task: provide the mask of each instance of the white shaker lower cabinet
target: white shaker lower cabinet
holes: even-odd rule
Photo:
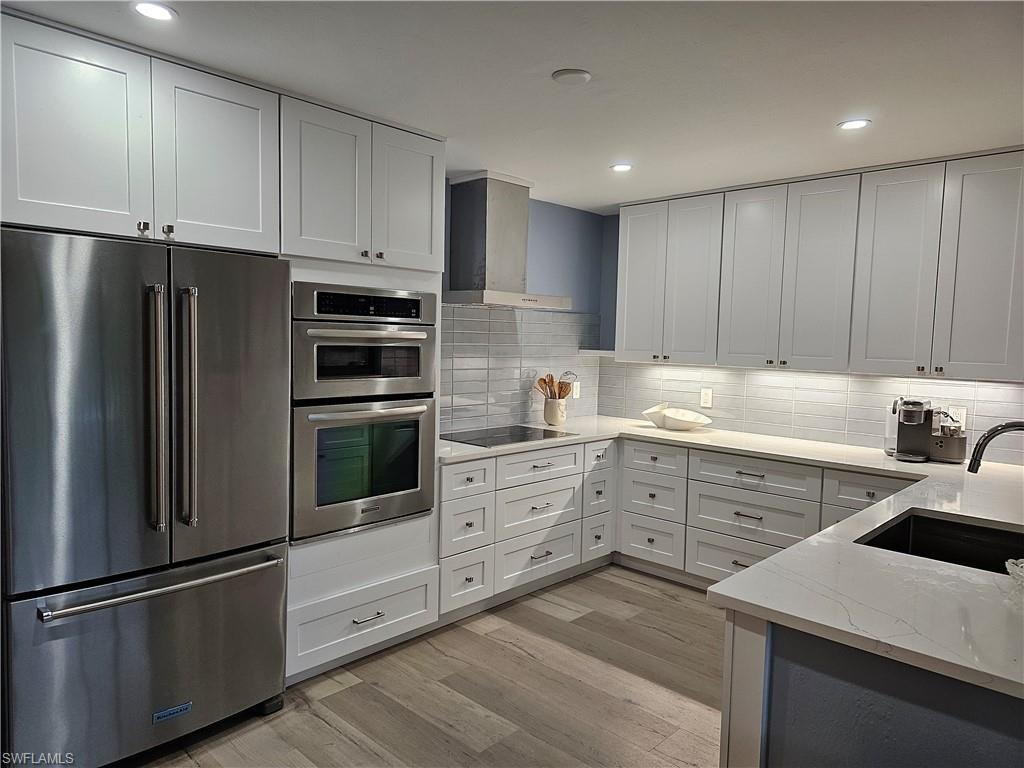
[[[289,607],[287,614],[287,646],[286,675],[290,676],[331,661],[434,622],[438,616],[438,565],[312,602]]]
[[[479,547],[491,544],[495,541],[495,496],[492,492],[453,500],[443,501],[440,506],[440,557],[447,557]]]
[[[281,98],[281,252],[286,254],[343,261],[371,263],[371,159],[372,125],[369,121],[289,97]]]
[[[153,206],[150,59],[146,56],[4,15],[2,19],[2,218],[7,222],[128,236],[152,234]]]
[[[692,527],[687,529],[685,571],[692,574],[717,581],[723,579],[781,551],[781,548]]]
[[[619,520],[618,550],[624,555],[634,557],[658,564],[682,570],[684,565],[686,527],[681,524],[623,511]]]
[[[579,520],[499,542],[494,547],[495,575],[495,594],[535,580],[581,563],[581,524]]]
[[[583,495],[582,474],[568,477],[538,482],[503,490],[496,492],[496,536],[499,541],[581,518],[582,514]]]
[[[817,502],[714,484],[690,481],[688,490],[687,523],[691,528],[700,528],[785,548],[819,531],[819,503]]]
[[[691,450],[689,457],[689,475],[691,479],[815,501],[821,500],[822,482],[822,468],[760,458],[696,450]]]
[[[456,499],[492,491],[496,489],[496,466],[495,459],[491,458],[450,465],[441,466],[441,492],[442,500]]]
[[[634,362],[660,360],[662,351],[665,299],[664,281],[666,260],[668,202],[650,203],[620,208],[617,292],[617,309],[615,355],[616,360]]]
[[[567,476],[581,473],[584,461],[584,445],[578,444],[557,447],[498,457],[496,471],[498,488],[503,489],[544,480]]]
[[[855,514],[859,510],[852,508],[839,506],[828,504],[822,504],[821,513],[821,531]]]
[[[952,378],[1024,380],[1024,202],[1024,151],[947,162],[946,168],[932,354],[932,372]]]
[[[864,509],[914,484],[917,481],[828,469],[824,471],[822,497],[823,504],[852,508],[856,510]]]
[[[687,477],[687,464],[688,450],[683,447],[627,440],[623,444],[623,458],[622,467],[629,469],[635,469],[671,475],[682,478]]]
[[[616,510],[618,494],[617,469],[605,469],[587,473],[584,477],[583,500],[583,516],[585,517]]]
[[[862,175],[855,269],[849,370],[856,372],[905,376],[926,374],[930,368],[944,173],[944,163],[932,164],[868,173]]]
[[[440,569],[440,613],[445,613],[492,596],[494,592],[494,546],[488,546],[441,559]]]
[[[274,253],[279,252],[279,135],[278,94],[155,59],[152,63],[153,139],[155,238]]]
[[[683,478],[632,469],[622,469],[621,506],[624,510],[682,524],[686,524],[686,493],[687,481]]]
[[[616,529],[615,512],[605,512],[584,519],[582,530],[582,547],[581,562],[587,562],[616,551]]]
[[[372,124],[372,176],[371,187],[372,209],[372,262],[390,266],[437,272],[443,271],[444,233],[444,185],[445,145],[441,142],[379,124]]]
[[[788,184],[778,361],[780,367],[822,371],[847,371],[849,363],[849,345],[860,176],[852,175]]]
[[[720,365],[751,367],[774,367],[778,359],[778,351],[786,220],[787,188],[785,184],[726,193],[725,198],[722,250],[722,264],[717,361]]]

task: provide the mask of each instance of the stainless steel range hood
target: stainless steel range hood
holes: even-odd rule
[[[491,306],[569,310],[572,306],[570,297],[526,293],[529,183],[514,177],[484,171],[451,179],[451,214],[449,288],[443,293],[445,303],[474,304]]]

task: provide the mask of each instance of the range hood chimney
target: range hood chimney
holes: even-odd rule
[[[572,306],[570,297],[531,294],[527,293],[527,246],[529,189],[532,183],[510,176],[483,171],[451,179],[451,213],[449,289],[444,292],[443,299],[446,303],[475,304],[491,306],[569,310]]]

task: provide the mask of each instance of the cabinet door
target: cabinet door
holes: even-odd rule
[[[371,158],[371,122],[299,100],[283,97],[281,103],[281,252],[288,254],[345,261],[369,262],[371,245],[370,180]]]
[[[2,19],[2,204],[4,221],[41,226],[130,236],[141,234],[138,222],[151,222],[153,218],[149,57],[7,16]]]
[[[944,163],[926,165],[869,173],[862,176],[855,271],[850,360],[850,371],[880,374],[911,375],[928,371],[930,365],[944,170]]]
[[[849,345],[860,176],[852,175],[790,184],[788,191],[779,348],[779,365],[791,368],[824,371],[846,371],[849,363]]]
[[[157,238],[249,250],[279,252],[279,127],[277,94],[158,60],[152,61],[154,139],[153,152]],[[163,231],[164,226],[174,227],[170,234]]]
[[[665,287],[663,359],[674,362],[706,365],[715,363],[717,354],[719,281],[721,268],[723,194],[716,194],[670,201],[668,211],[667,257]]]
[[[666,261],[668,202],[659,202],[649,204],[625,207],[620,210],[615,359],[622,361],[643,361],[660,360],[662,350],[665,292],[664,282]]]
[[[722,365],[753,367],[774,366],[777,360],[779,336],[787,189],[784,185],[729,192],[725,196],[722,256],[722,269],[717,362]]]
[[[945,181],[932,358],[933,371],[957,378],[1024,380],[1024,243],[1022,151],[998,155],[947,162]]]
[[[386,265],[438,272],[443,271],[444,225],[444,143],[378,124],[373,124],[372,129],[372,239],[373,262]]]

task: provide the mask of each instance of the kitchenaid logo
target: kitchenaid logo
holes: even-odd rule
[[[2,752],[0,756],[0,765],[24,765],[28,766],[47,765],[73,765],[75,761],[74,753],[44,752],[40,753],[24,752]]]

